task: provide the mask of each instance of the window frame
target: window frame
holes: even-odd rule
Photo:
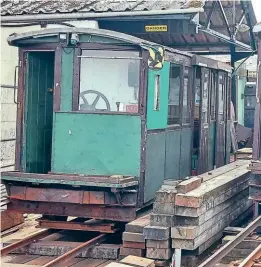
[[[182,97],[181,108],[181,123],[182,127],[191,126],[192,124],[193,119],[192,118],[192,114],[193,96],[192,84],[193,76],[193,69],[192,67],[183,65],[182,72],[182,88],[181,92]],[[184,88],[184,81],[186,77],[185,74],[185,68],[189,69],[188,70],[187,78],[188,78],[187,96],[187,100],[189,112],[189,122],[187,122],[183,123],[183,114]]]
[[[180,128],[182,124],[182,101],[183,101],[182,97],[183,93],[182,94],[183,83],[182,79],[183,75],[183,69],[184,65],[176,62],[170,62],[169,75],[169,80],[170,82],[171,66],[173,65],[179,67],[180,73],[180,80],[179,97],[179,123],[169,124],[168,123],[169,118],[167,113],[167,128]],[[169,99],[170,88],[170,84],[169,82],[168,95],[168,101]],[[169,102],[168,104],[168,110],[169,108]]]
[[[146,76],[146,72],[145,70],[146,66],[144,63],[146,56],[146,51],[136,46],[120,45],[107,44],[95,43],[82,43],[75,49],[74,60],[73,69],[74,67],[73,75],[72,102],[72,113],[90,114],[119,115],[124,115],[139,116],[144,114],[146,109],[145,96],[145,92],[144,94],[146,83],[143,82]],[[104,111],[100,110],[99,111],[95,111],[79,110],[80,81],[81,63],[81,58],[83,50],[112,51],[119,51],[124,52],[122,51],[130,52],[130,51],[139,53],[140,61],[139,77],[138,100],[138,112],[133,113],[133,112]]]
[[[210,122],[215,122],[217,117],[217,106],[218,102],[217,99],[218,81],[218,73],[216,70],[212,69],[210,69],[211,84],[210,88],[209,101],[209,117]],[[212,113],[213,111],[214,109],[214,114]],[[214,98],[211,97],[215,96],[214,97]],[[212,105],[213,104],[215,105]],[[213,107],[215,108],[212,108]]]

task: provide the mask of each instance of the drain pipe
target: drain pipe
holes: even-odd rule
[[[8,16],[2,15],[1,17],[1,23],[20,22],[32,22],[41,21],[56,20],[54,21],[60,20],[64,21],[80,19],[86,19],[111,18],[125,16],[123,17],[144,16],[163,15],[186,14],[191,14],[195,13],[204,12],[204,8],[188,8],[186,9],[172,9],[168,10],[146,11],[135,11],[119,12],[115,12],[93,13],[95,12],[87,13],[89,12],[81,13],[72,13],[60,14],[62,13],[56,14],[45,14],[23,15]]]

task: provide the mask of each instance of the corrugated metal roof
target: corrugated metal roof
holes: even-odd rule
[[[61,13],[84,12],[106,12],[110,11],[113,12],[136,11],[165,10],[174,9],[195,8],[204,6],[205,0],[58,0],[54,1],[44,0],[13,0],[11,1],[1,0],[1,15],[11,15],[34,14],[41,14]]]

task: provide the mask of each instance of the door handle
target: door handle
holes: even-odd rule
[[[18,91],[17,82],[16,83],[17,79],[17,71],[19,68],[19,66],[17,66],[15,67],[14,78],[14,97],[13,95],[14,99],[14,103],[16,104],[20,104],[21,103],[17,101],[16,91]]]

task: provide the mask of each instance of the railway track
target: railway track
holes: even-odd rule
[[[90,266],[94,267],[99,266],[104,266],[110,261],[109,258],[104,260],[98,259],[87,259],[88,257],[89,250],[102,244],[109,239],[113,240],[118,233],[117,228],[113,231],[108,231],[112,225],[110,222],[107,226],[103,221],[100,225],[94,224],[94,228],[89,231],[79,231],[79,224],[77,221],[76,228],[78,231],[68,230],[68,226],[61,230],[55,229],[42,229],[35,233],[35,232],[19,240],[13,242],[9,244],[5,242],[1,252],[2,266],[12,266],[12,264],[26,264],[28,266],[36,265],[45,267],[60,266]],[[103,229],[105,233],[98,232],[97,229]],[[81,236],[79,240],[74,240],[76,236]],[[51,222],[49,223],[55,225],[56,222]],[[74,226],[74,221],[70,225]]]
[[[261,245],[260,245],[253,251],[254,252],[250,254],[239,266],[240,267],[261,267]]]

